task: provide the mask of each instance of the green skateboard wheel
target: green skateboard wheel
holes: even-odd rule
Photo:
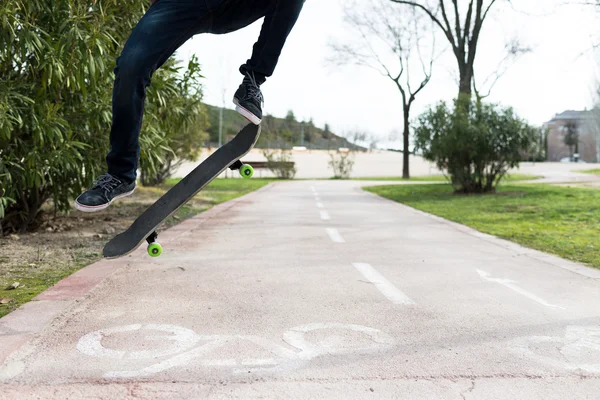
[[[161,245],[157,242],[152,242],[154,243],[149,244],[147,250],[149,255],[153,257],[157,257],[161,255],[163,250]]]
[[[252,166],[247,164],[243,164],[239,171],[242,177],[247,179],[252,177],[254,172],[254,170]]]

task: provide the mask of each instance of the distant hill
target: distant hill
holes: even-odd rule
[[[336,135],[329,130],[327,124],[323,129],[315,126],[311,120],[303,123],[296,120],[292,112],[289,112],[286,118],[279,118],[268,115],[264,116],[262,123],[262,131],[256,148],[279,148],[290,149],[295,146],[304,146],[310,149],[336,149],[342,147],[346,147],[361,151],[366,149],[348,142],[345,138]],[[223,113],[223,124],[222,143],[225,143],[232,138],[249,122],[233,109],[224,108]],[[217,147],[219,140],[219,107],[205,104],[207,111],[210,125],[207,131],[210,136],[210,146]]]

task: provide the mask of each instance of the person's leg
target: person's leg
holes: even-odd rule
[[[258,40],[253,47],[252,56],[245,64],[240,67],[240,72],[245,76],[242,83],[235,93],[233,101],[236,105],[236,111],[255,124],[259,124],[262,120],[262,112],[263,98],[259,87],[266,79],[272,75],[286,40],[297,20],[305,0],[257,0],[252,2],[245,0],[225,0],[215,12],[214,22],[211,33],[227,33],[244,27],[254,22],[261,17],[265,17]]]
[[[287,38],[298,18],[304,4],[305,0],[270,0],[270,7],[266,10],[264,22],[258,40],[253,47],[252,57],[247,62],[240,67],[240,73],[245,74],[252,72],[258,84],[262,84],[268,77],[272,76]]]
[[[211,16],[205,0],[158,0],[137,24],[125,45],[121,55],[117,60],[113,93],[113,121],[110,134],[111,149],[106,158],[108,173],[96,180],[92,186],[75,200],[75,208],[85,212],[94,212],[107,208],[113,200],[132,194],[135,187],[137,165],[140,152],[139,137],[143,117],[146,88],[150,83],[153,74],[172,54],[175,50],[196,33],[208,32],[210,28]]]
[[[128,183],[136,180],[136,172],[140,149],[139,144],[139,137],[143,117],[146,89],[150,84],[152,75],[174,52],[180,46],[196,33],[208,32],[210,28],[210,17],[205,0],[158,0],[146,13],[131,33],[116,64],[112,106],[113,120],[110,136],[111,149],[106,158],[108,173]]]

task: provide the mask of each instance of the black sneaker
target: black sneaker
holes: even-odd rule
[[[102,210],[106,208],[116,199],[130,195],[133,193],[136,185],[135,181],[131,183],[126,183],[107,173],[99,178],[93,183],[92,188],[80,195],[75,201],[75,207],[79,210],[85,212],[94,212]]]
[[[252,73],[247,73],[237,91],[235,92],[233,101],[236,106],[236,111],[239,113],[251,122],[256,125],[260,124],[262,119],[262,108],[264,101],[260,88],[260,87]]]

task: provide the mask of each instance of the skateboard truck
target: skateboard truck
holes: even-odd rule
[[[252,166],[248,164],[245,164],[239,160],[236,160],[229,168],[229,169],[234,170],[238,170],[240,174],[243,178],[251,178],[253,175],[254,171]]]
[[[147,237],[146,240],[148,244],[147,253],[152,257],[157,257],[161,255],[163,250],[161,244],[157,241],[158,235],[157,231],[153,231],[150,236]],[[239,160],[236,160],[229,168],[232,170],[238,170],[241,176],[247,179],[252,177],[254,172],[253,168],[250,164],[245,164]]]
[[[162,253],[162,247],[158,241],[157,242],[158,235],[156,231],[153,231],[151,235],[146,238],[147,243],[148,241],[148,246],[147,251],[149,255],[153,257],[157,257],[161,255]]]

